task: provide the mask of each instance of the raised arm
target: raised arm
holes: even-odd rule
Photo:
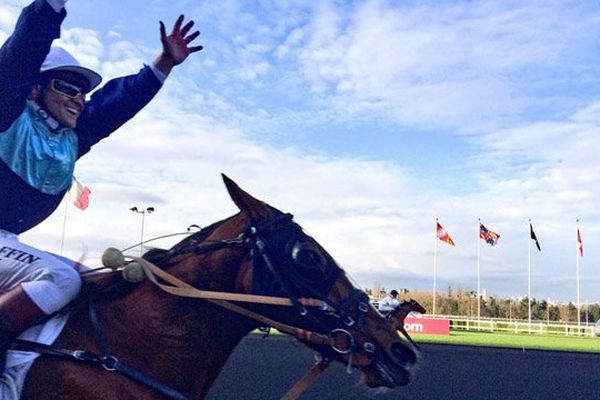
[[[0,48],[0,133],[7,129],[24,109],[26,100],[34,84],[38,81],[40,67],[50,48],[52,41],[60,36],[60,26],[66,15],[66,11],[62,7],[58,13],[46,0],[37,0],[22,10],[13,33]]]
[[[184,24],[184,16],[180,15],[173,27],[171,33],[167,35],[164,23],[160,20],[160,38],[162,45],[162,51],[155,60],[152,67],[145,67],[138,74],[111,80],[103,87],[92,95],[79,121],[77,130],[80,140],[80,156],[86,153],[92,145],[109,135],[134,116],[150,102],[174,67],[184,62],[190,54],[200,51],[202,46],[192,46],[191,43],[200,35],[199,30],[189,34],[194,24],[193,20]]]

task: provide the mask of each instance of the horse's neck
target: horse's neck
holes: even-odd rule
[[[231,352],[239,342],[252,328],[244,319],[235,317],[203,301],[177,298],[160,292],[149,284],[145,285],[122,299],[97,304],[98,315],[107,338],[110,352],[123,363],[138,369],[149,375],[170,383],[185,392],[198,397],[204,396],[218,375]],[[59,345],[71,348],[100,351],[87,315],[87,310],[82,310],[73,315],[65,331],[59,339]]]
[[[170,383],[185,393],[193,394],[195,399],[203,397],[223,367],[228,357],[239,342],[255,326],[246,319],[233,315],[217,306],[202,300],[181,298],[164,292],[147,280],[124,297],[98,302],[97,311],[108,342],[109,351],[122,362],[163,381]],[[243,256],[242,252],[227,252],[228,256],[217,259],[215,253],[180,262],[169,268],[169,272],[181,279],[204,289],[224,291],[235,291],[237,269],[233,268],[234,263],[239,268]],[[72,316],[58,343],[68,348],[99,351],[94,332],[86,309],[81,309]]]

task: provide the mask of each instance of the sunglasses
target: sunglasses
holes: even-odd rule
[[[49,83],[49,88],[53,91],[57,93],[73,99],[77,98],[79,95],[84,101],[86,94],[84,90],[80,87],[59,79],[51,79]]]

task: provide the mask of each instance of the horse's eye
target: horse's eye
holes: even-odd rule
[[[298,266],[301,273],[310,275],[309,278],[319,278],[325,270],[327,263],[327,259],[320,249],[314,243],[297,241],[292,248],[291,256],[297,266]]]

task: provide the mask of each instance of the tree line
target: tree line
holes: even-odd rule
[[[445,293],[436,293],[436,315],[464,316],[477,318],[478,310],[477,292],[460,289],[454,289],[449,287]],[[528,320],[528,297],[518,299],[504,298],[497,296],[488,296],[480,298],[480,317],[485,318],[498,318],[514,320]],[[531,319],[538,321],[563,322],[577,322],[577,306],[570,302],[566,304],[551,304],[547,301],[532,298],[531,305]],[[410,291],[405,289],[400,291],[399,298],[404,299],[412,298],[420,303],[430,315],[433,310],[432,292]],[[600,319],[600,303],[580,305],[580,321],[594,323]],[[381,290],[380,297],[386,296],[385,290]],[[371,290],[367,288],[367,294],[373,295]]]

